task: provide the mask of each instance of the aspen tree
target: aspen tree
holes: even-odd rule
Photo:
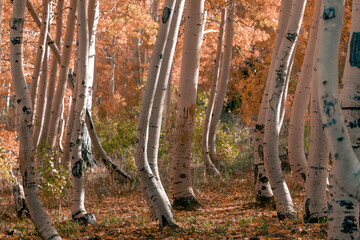
[[[173,192],[173,207],[180,210],[196,208],[199,204],[196,198],[192,187],[191,164],[191,159],[190,154],[191,150],[195,116],[196,102],[197,83],[199,71],[200,54],[204,25],[204,0],[192,0],[187,2],[186,11],[186,17],[184,39],[182,56],[181,71],[177,104],[175,132],[174,137],[173,156],[171,164],[171,170],[170,175]]]
[[[140,180],[141,187],[142,187],[145,199],[147,202],[153,219],[159,220],[159,227],[168,226],[172,228],[177,228],[172,210],[171,205],[157,178],[155,178],[149,163],[147,155],[149,126],[150,117],[159,76],[161,66],[165,48],[166,41],[173,16],[173,11],[175,4],[175,0],[167,0],[165,3],[158,33],[151,59],[147,82],[145,88],[142,99],[138,121],[136,153],[135,158]]]
[[[276,207],[279,219],[281,219],[294,216],[296,214],[289,191],[283,176],[280,164],[278,148],[280,130],[281,128],[281,100],[285,93],[284,89],[286,88],[288,74],[290,74],[289,67],[296,43],[306,3],[306,0],[294,0],[286,32],[280,45],[274,66],[274,70],[270,84],[265,120],[264,147],[265,167],[274,195],[276,203]]]
[[[258,114],[253,137],[254,141],[254,158],[255,180],[255,188],[257,201],[263,204],[269,203],[272,199],[273,193],[270,186],[268,176],[265,170],[264,160],[263,143],[264,138],[265,118],[265,113],[266,113],[270,84],[274,70],[274,66],[281,42],[285,33],[289,18],[292,6],[292,0],[282,0],[280,9],[279,20],[276,37],[273,49],[271,61],[266,82],[263,96],[261,101],[260,110]]]
[[[13,13],[10,22],[10,45],[11,67],[11,72],[17,98],[16,102],[19,110],[19,131],[20,149],[19,153],[21,173],[22,174],[25,196],[28,208],[35,227],[42,239],[61,239],[53,225],[50,217],[45,209],[41,199],[38,184],[38,175],[35,171],[35,164],[34,147],[32,135],[33,127],[32,119],[33,111],[30,93],[25,80],[23,64],[23,52],[22,48],[23,44],[23,31],[25,19],[25,14],[26,0],[14,0],[13,5]]]
[[[235,7],[235,0],[232,0],[229,9],[229,13],[226,20],[225,33],[224,46],[224,50],[223,57],[221,63],[221,69],[218,87],[218,89],[215,100],[213,112],[213,115],[211,119],[209,133],[209,143],[211,156],[216,156],[216,132],[222,110],[223,105],[226,94],[228,81],[230,76],[231,60],[232,56],[233,42],[234,29]]]
[[[160,71],[159,75],[159,79],[157,84],[154,98],[154,102],[152,107],[150,120],[149,127],[149,132],[148,147],[147,154],[150,167],[153,173],[156,178],[160,179],[158,168],[158,155],[161,127],[162,113],[164,105],[164,101],[171,72],[171,68],[175,51],[178,35],[179,28],[183,12],[185,0],[177,0],[174,11],[169,32],[167,39]],[[161,181],[158,182],[161,184]]]
[[[301,69],[299,80],[297,86],[292,108],[289,128],[288,145],[289,159],[292,172],[297,180],[301,182],[306,182],[306,169],[307,165],[305,153],[304,140],[305,119],[308,106],[311,89],[311,82],[313,71],[314,54],[317,37],[318,27],[320,15],[321,0],[316,0],[311,27],[310,30],[310,35],[303,63]]]
[[[211,120],[213,116],[214,105],[216,96],[218,89],[218,81],[220,73],[221,59],[222,55],[223,43],[225,32],[224,30],[227,12],[227,8],[224,8],[221,12],[221,19],[219,27],[218,43],[217,46],[216,57],[214,61],[214,65],[213,74],[210,93],[203,126],[202,139],[202,157],[208,172],[209,170],[219,174],[218,170],[216,168],[213,164],[211,157],[210,159],[209,138],[209,132]]]

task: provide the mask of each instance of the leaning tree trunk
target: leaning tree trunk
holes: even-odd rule
[[[171,68],[175,51],[179,28],[183,12],[185,0],[177,0],[176,3],[167,40],[162,63],[159,75],[159,79],[157,84],[154,98],[154,102],[152,107],[150,121],[149,126],[148,147],[147,151],[148,161],[153,174],[158,179],[160,187],[162,187],[159,174],[158,167],[158,154],[161,128],[162,114],[164,105],[164,101],[171,72]]]
[[[265,117],[271,78],[272,80],[272,74],[274,71],[274,66],[281,42],[285,33],[292,6],[292,1],[287,0],[283,0],[281,4],[278,27],[269,70],[267,80],[265,85],[264,94],[261,101],[260,110],[257,119],[253,136],[254,142],[254,162],[255,188],[257,201],[261,204],[266,204],[271,202],[273,195],[265,169],[264,162],[263,143],[264,135]]]
[[[226,21],[225,34],[224,47],[224,51],[222,60],[221,65],[221,69],[219,81],[218,88],[214,105],[213,115],[211,119],[209,132],[209,136],[210,156],[216,156],[216,132],[222,110],[225,97],[226,96],[227,86],[230,75],[231,62],[233,46],[234,25],[235,11],[235,0],[232,0],[229,9],[229,14]]]
[[[310,104],[311,114],[310,139],[309,154],[306,173],[306,197],[304,203],[304,222],[317,223],[327,219],[327,201],[326,188],[328,173],[329,147],[321,121],[320,111],[318,97],[317,76],[315,71],[312,75],[312,80],[311,106]],[[315,10],[320,13],[321,1],[317,1]],[[314,63],[318,55],[312,51]],[[311,67],[313,72],[317,67],[316,65]],[[314,50],[316,50],[316,46]]]
[[[72,179],[71,211],[73,220],[78,221],[84,224],[95,224],[96,220],[93,214],[86,212],[84,204],[85,195],[84,182],[84,178],[85,162],[82,155],[83,133],[84,133],[86,112],[86,101],[91,90],[88,85],[91,85],[88,73],[89,40],[88,24],[87,17],[87,0],[79,0],[78,13],[79,50],[79,63],[78,72],[79,70],[78,78],[76,82],[77,94],[73,97],[76,98],[74,113],[74,120],[72,129],[69,152],[70,152]]]
[[[175,4],[175,0],[166,0],[157,38],[151,59],[149,72],[147,81],[141,104],[137,130],[138,132],[135,158],[140,180],[141,186],[143,190],[145,198],[149,206],[153,218],[159,220],[160,227],[169,226],[173,228],[177,227],[172,210],[170,202],[169,202],[165,192],[163,191],[158,179],[155,178],[149,164],[147,154],[149,125],[151,112],[158,80],[167,37],[169,32],[172,18],[172,14]]]
[[[19,148],[20,165],[23,181],[25,196],[32,220],[35,226],[35,228],[43,239],[61,239],[53,225],[50,217],[44,207],[41,199],[39,189],[37,184],[38,180],[38,175],[35,171],[36,167],[35,165],[34,148],[32,136],[32,131],[33,127],[32,122],[32,104],[29,90],[25,79],[23,67],[23,49],[22,51],[24,21],[26,1],[24,0],[14,0],[13,4],[14,9],[10,23],[10,49],[12,77],[17,98],[16,102],[21,111],[19,111],[19,128],[20,150]]]
[[[359,45],[357,45],[360,27],[359,22],[359,14],[360,0],[354,0],[352,7],[352,14],[350,31],[351,41],[349,42],[342,84],[343,86],[340,97],[340,103],[345,119],[345,123],[349,133],[353,149],[358,159],[360,156],[359,129],[356,123],[360,117],[359,105],[359,101],[357,98],[359,95],[359,75],[360,71],[358,66],[354,65],[353,58],[355,52],[359,50]],[[333,167],[333,171],[330,180],[330,191],[332,211],[329,212],[329,220],[328,231],[330,236],[335,239],[346,238],[358,239],[359,235],[359,208],[358,201],[351,197],[338,186],[333,176],[337,174],[337,169]]]
[[[360,166],[359,162],[354,152],[348,130],[345,126],[344,117],[339,107],[338,80],[338,59],[340,39],[343,22],[344,12],[344,1],[324,0],[322,10],[323,14],[320,20],[319,35],[319,44],[317,62],[318,67],[317,69],[320,107],[323,126],[328,139],[332,155],[334,159],[332,170],[333,170],[333,177],[332,181],[334,190],[338,196],[354,197],[359,200],[360,198],[360,175],[359,177]],[[328,239],[345,239],[358,238],[359,233],[358,228],[358,212],[355,216],[346,217],[347,213],[357,207],[346,200],[342,202],[345,208],[333,208],[333,200],[329,204],[329,215],[336,216],[335,220],[329,218],[329,224]],[[348,60],[351,66],[357,68],[360,66],[357,54],[359,46],[359,41],[354,34],[351,37],[350,46],[355,47],[350,49]],[[357,98],[353,98],[354,103],[358,106],[358,94],[355,94]],[[339,224],[342,229],[338,232]]]
[[[207,109],[206,108],[205,118],[203,126],[202,139],[202,157],[206,167],[207,171],[220,175],[219,171],[217,169],[214,165],[210,156],[209,141],[209,136],[210,124],[213,117],[213,113],[216,95],[218,90],[218,81],[220,73],[221,60],[222,54],[223,42],[225,33],[224,28],[225,30],[225,23],[227,16],[227,8],[224,8],[221,12],[221,21],[219,27],[219,31],[217,48],[215,61],[214,62],[214,66],[211,87]],[[214,144],[214,152],[215,150],[215,142]]]
[[[200,56],[200,52],[202,41],[202,36],[204,25],[204,0],[193,0],[187,2],[187,10],[182,58],[181,73],[180,78],[175,130],[173,152],[173,156],[170,175],[173,192],[173,207],[177,209],[191,209],[196,208],[199,204],[196,198],[192,187],[191,164],[191,150],[193,133],[195,116],[196,103],[197,83],[199,71]]]
[[[265,168],[267,173],[273,190],[276,203],[276,207],[279,219],[283,219],[287,217],[292,217],[296,214],[289,191],[283,176],[280,164],[278,148],[279,140],[279,135],[281,127],[280,123],[281,107],[281,100],[283,96],[287,77],[290,72],[288,72],[291,59],[296,43],[306,3],[306,0],[295,0],[292,8],[286,33],[283,38],[274,66],[274,70],[270,84],[269,97],[266,112],[265,122],[264,145]]]
[[[306,170],[307,164],[304,146],[304,130],[306,114],[309,100],[311,87],[310,87],[313,71],[314,54],[317,37],[318,27],[320,15],[321,0],[317,0],[314,11],[308,44],[303,62],[292,108],[289,127],[288,148],[289,159],[292,172],[297,180],[301,182],[306,182]]]

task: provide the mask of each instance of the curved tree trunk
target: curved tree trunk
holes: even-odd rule
[[[307,163],[304,148],[304,130],[306,114],[308,107],[311,87],[310,87],[313,71],[314,54],[317,37],[318,27],[320,15],[321,0],[317,0],[314,11],[308,44],[303,62],[299,79],[292,108],[289,129],[288,144],[289,158],[291,169],[296,179],[301,182],[305,182],[306,178],[306,171]]]
[[[281,117],[281,100],[283,96],[287,77],[290,72],[288,72],[292,54],[293,54],[297,39],[306,3],[306,0],[295,0],[292,8],[286,33],[280,46],[274,66],[274,71],[270,85],[269,96],[265,119],[264,147],[265,167],[267,173],[273,190],[276,203],[276,207],[279,219],[281,219],[294,216],[296,214],[293,205],[291,197],[283,176],[280,164],[278,148]]]
[[[270,84],[274,70],[274,66],[281,42],[285,33],[292,6],[292,1],[287,0],[283,0],[281,4],[278,27],[275,41],[270,65],[267,80],[265,85],[264,94],[261,101],[260,110],[257,119],[255,129],[253,136],[254,142],[254,162],[255,188],[257,201],[263,204],[269,203],[271,201],[273,194],[265,169],[264,162],[263,141],[264,137],[265,115],[267,107],[268,96],[269,92]]]
[[[173,207],[177,209],[191,209],[196,208],[199,204],[196,199],[192,186],[191,165],[191,150],[195,116],[196,102],[197,83],[199,71],[200,52],[202,41],[202,36],[204,25],[204,0],[193,0],[187,2],[187,9],[185,26],[184,41],[182,56],[182,60],[177,107],[173,152],[173,156],[170,175],[173,192]]]
[[[135,158],[140,180],[141,186],[143,190],[145,198],[149,206],[153,219],[159,220],[160,227],[169,226],[174,228],[178,227],[175,223],[174,217],[170,203],[158,180],[154,176],[149,164],[147,155],[149,126],[151,111],[162,62],[162,57],[164,53],[165,46],[171,23],[173,10],[175,5],[175,0],[167,0],[163,11],[162,20],[160,24],[159,32],[155,44],[151,60],[148,78],[142,100],[140,109],[140,113],[138,121],[136,153]]]
[[[32,122],[32,104],[30,94],[25,79],[23,67],[23,54],[22,50],[24,21],[26,1],[24,0],[14,0],[14,9],[10,24],[10,50],[12,75],[13,83],[17,97],[17,104],[20,110],[19,113],[19,130],[20,148],[19,152],[20,160],[20,165],[23,181],[26,201],[35,227],[43,239],[61,239],[61,238],[52,224],[51,219],[44,207],[41,199],[37,183],[38,179],[38,175],[35,171],[35,165],[34,148],[32,136],[32,131],[33,127]]]
[[[209,135],[209,139],[210,153],[211,157],[216,155],[216,132],[222,110],[225,97],[226,96],[227,86],[230,75],[231,62],[233,45],[234,26],[235,10],[235,0],[232,0],[229,8],[229,12],[228,16],[226,20],[225,32],[224,47],[224,51],[221,63],[221,69],[219,82],[218,89],[215,100],[213,112],[213,115],[210,122]]]
[[[221,175],[217,169],[214,165],[210,157],[209,140],[209,136],[210,124],[214,114],[213,112],[218,89],[218,82],[220,71],[222,52],[223,43],[225,32],[225,23],[227,16],[227,8],[224,8],[221,12],[221,20],[219,28],[219,32],[217,48],[216,57],[214,63],[213,77],[212,80],[210,94],[204,120],[202,136],[202,157],[206,167],[206,171],[212,172],[218,175]],[[214,151],[216,151],[215,146],[214,142]]]
[[[185,0],[177,0],[172,19],[168,37],[166,43],[166,45],[159,75],[159,79],[157,84],[154,98],[154,102],[152,107],[150,121],[149,126],[148,147],[147,151],[148,161],[153,174],[158,180],[162,188],[158,168],[158,153],[160,137],[161,130],[161,126],[162,114],[164,105],[164,101],[171,72],[171,68],[175,51],[179,28],[183,12]]]

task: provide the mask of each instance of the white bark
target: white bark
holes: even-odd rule
[[[301,182],[306,182],[306,169],[307,163],[304,148],[304,130],[306,114],[308,106],[311,88],[311,82],[313,70],[314,54],[317,37],[318,27],[320,15],[321,0],[316,0],[315,6],[308,44],[303,62],[299,79],[292,108],[289,129],[288,144],[289,158],[291,169],[296,179]]]
[[[232,0],[229,8],[229,12],[228,16],[226,20],[225,32],[224,49],[223,57],[221,63],[221,69],[218,87],[218,89],[215,100],[213,112],[213,115],[211,119],[209,133],[209,142],[211,155],[214,156],[216,155],[216,132],[222,110],[223,105],[226,94],[229,77],[230,73],[231,63],[233,44],[234,26],[235,10],[235,0]]]
[[[224,8],[221,13],[221,23],[220,21],[218,40],[216,56],[214,63],[213,77],[212,80],[210,94],[204,120],[202,136],[202,157],[206,167],[207,171],[212,171],[216,174],[220,174],[214,165],[210,157],[209,140],[209,136],[210,124],[213,117],[213,112],[215,101],[216,96],[218,89],[218,81],[220,73],[221,60],[223,43],[225,31],[224,32],[225,25],[225,21],[227,17],[227,8]],[[215,142],[214,144],[214,152],[215,150]]]
[[[174,218],[171,206],[164,191],[162,189],[154,175],[149,165],[147,155],[148,141],[148,137],[150,117],[152,107],[162,61],[162,57],[164,54],[165,45],[172,19],[172,13],[175,4],[175,0],[167,0],[164,7],[163,14],[153,52],[149,69],[148,78],[142,100],[140,109],[140,113],[138,123],[138,130],[135,161],[136,160],[141,186],[143,190],[145,198],[149,206],[153,218],[159,220],[160,227],[166,226],[177,227]]]
[[[43,61],[45,54],[45,49],[46,39],[49,27],[49,19],[50,1],[48,0],[43,0],[42,3],[42,11],[43,11],[42,15],[40,31],[37,49],[37,54],[33,72],[32,76],[32,80],[30,90],[31,102],[32,100],[34,112],[35,110],[36,112],[36,96],[38,89],[39,80],[43,63]],[[37,120],[38,121],[39,120],[35,119],[35,124]]]
[[[200,52],[202,41],[202,35],[205,23],[204,20],[204,0],[187,1],[187,8],[183,48],[178,100],[177,104],[175,132],[174,137],[173,156],[170,175],[174,201],[173,206],[179,209],[193,208],[199,206],[192,187],[191,164],[191,150],[193,133],[195,116],[197,84],[199,71],[200,56]]]
[[[253,137],[254,141],[254,158],[255,180],[255,190],[257,195],[257,199],[260,203],[264,203],[269,202],[273,195],[265,169],[264,162],[263,141],[264,137],[265,115],[267,107],[268,96],[269,92],[270,84],[274,70],[274,66],[281,42],[285,33],[292,6],[292,0],[283,0],[281,4],[278,27],[275,41],[270,65],[267,80],[265,85],[264,94],[261,101],[260,109],[256,123],[255,129]]]
[[[56,138],[57,134],[58,126],[61,110],[60,106],[62,102],[66,88],[66,84],[68,75],[68,69],[71,53],[72,46],[74,35],[75,20],[75,16],[77,5],[77,0],[71,0],[70,10],[68,15],[66,31],[62,51],[60,70],[59,78],[55,95],[52,105],[49,127],[49,131],[47,134],[47,143],[51,149],[54,149],[56,142]]]
[[[35,228],[43,239],[61,239],[61,238],[52,224],[51,220],[42,203],[37,184],[38,176],[35,170],[34,145],[33,146],[32,131],[33,127],[32,122],[32,104],[29,90],[24,76],[22,44],[23,44],[23,32],[26,0],[14,0],[14,10],[10,24],[10,42],[11,72],[14,86],[17,97],[16,101],[19,109],[19,130],[20,148],[19,152],[20,162],[20,166],[23,180],[25,196],[28,206]]]
[[[51,113],[51,107],[52,105],[56,82],[58,67],[58,59],[54,56],[52,59],[48,85],[47,89],[46,98],[47,99],[46,104],[44,116],[44,120],[43,129],[42,128],[40,139],[39,137],[40,148],[44,145],[46,144],[46,136],[48,132],[50,115]],[[57,47],[61,46],[62,33],[63,19],[63,10],[64,0],[58,0],[57,3],[56,12],[57,10],[56,19],[56,34],[55,43]]]
[[[311,125],[309,154],[306,173],[306,198],[304,202],[304,222],[317,223],[320,221],[327,219],[327,201],[326,188],[328,172],[329,149],[328,144],[323,127],[322,127],[319,104],[318,97],[318,89],[317,85],[318,81],[315,71],[312,75],[311,111]],[[312,55],[314,62],[318,56],[313,54],[316,51],[312,51]],[[315,4],[320,5],[318,9],[320,13],[321,0],[319,1]],[[316,69],[317,67],[313,65],[312,70]]]
[[[161,129],[162,114],[164,105],[164,101],[171,72],[171,69],[177,41],[179,28],[183,12],[185,0],[177,0],[175,6],[170,28],[165,47],[164,54],[159,75],[159,79],[157,84],[154,98],[154,102],[152,107],[150,120],[149,127],[148,146],[147,153],[148,161],[153,174],[159,181],[160,178],[158,168],[158,153],[160,137]],[[160,180],[158,184],[162,186]]]
[[[280,164],[278,147],[279,141],[279,135],[281,127],[281,102],[287,82],[286,81],[288,74],[290,74],[289,67],[296,43],[306,3],[306,0],[295,0],[293,4],[286,33],[284,36],[278,52],[274,66],[274,70],[270,84],[268,104],[267,105],[265,120],[264,146],[265,168],[267,173],[273,190],[276,203],[276,207],[279,219],[293,216],[296,214],[293,205],[291,197],[283,176]]]

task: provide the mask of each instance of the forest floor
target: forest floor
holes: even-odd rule
[[[167,228],[159,229],[157,223],[150,219],[148,209],[139,190],[128,188],[124,191],[118,192],[114,195],[101,193],[99,185],[95,184],[90,192],[86,202],[87,211],[93,213],[97,219],[97,226],[81,226],[71,221],[69,208],[65,205],[60,213],[58,208],[51,210],[55,225],[63,239],[254,239],[326,239],[326,223],[310,224],[305,224],[302,219],[302,213],[303,191],[300,187],[293,183],[291,178],[287,176],[288,183],[298,215],[295,219],[278,220],[276,213],[272,207],[262,208],[255,203],[252,173],[249,173],[224,182],[212,181],[202,184],[196,191],[196,195],[203,207],[195,211],[180,212],[175,210],[176,221],[182,229],[176,230]],[[29,219],[19,220],[15,214],[11,196],[5,194],[0,197],[0,239],[40,239],[34,230],[33,225]],[[111,186],[111,180],[107,183]]]

